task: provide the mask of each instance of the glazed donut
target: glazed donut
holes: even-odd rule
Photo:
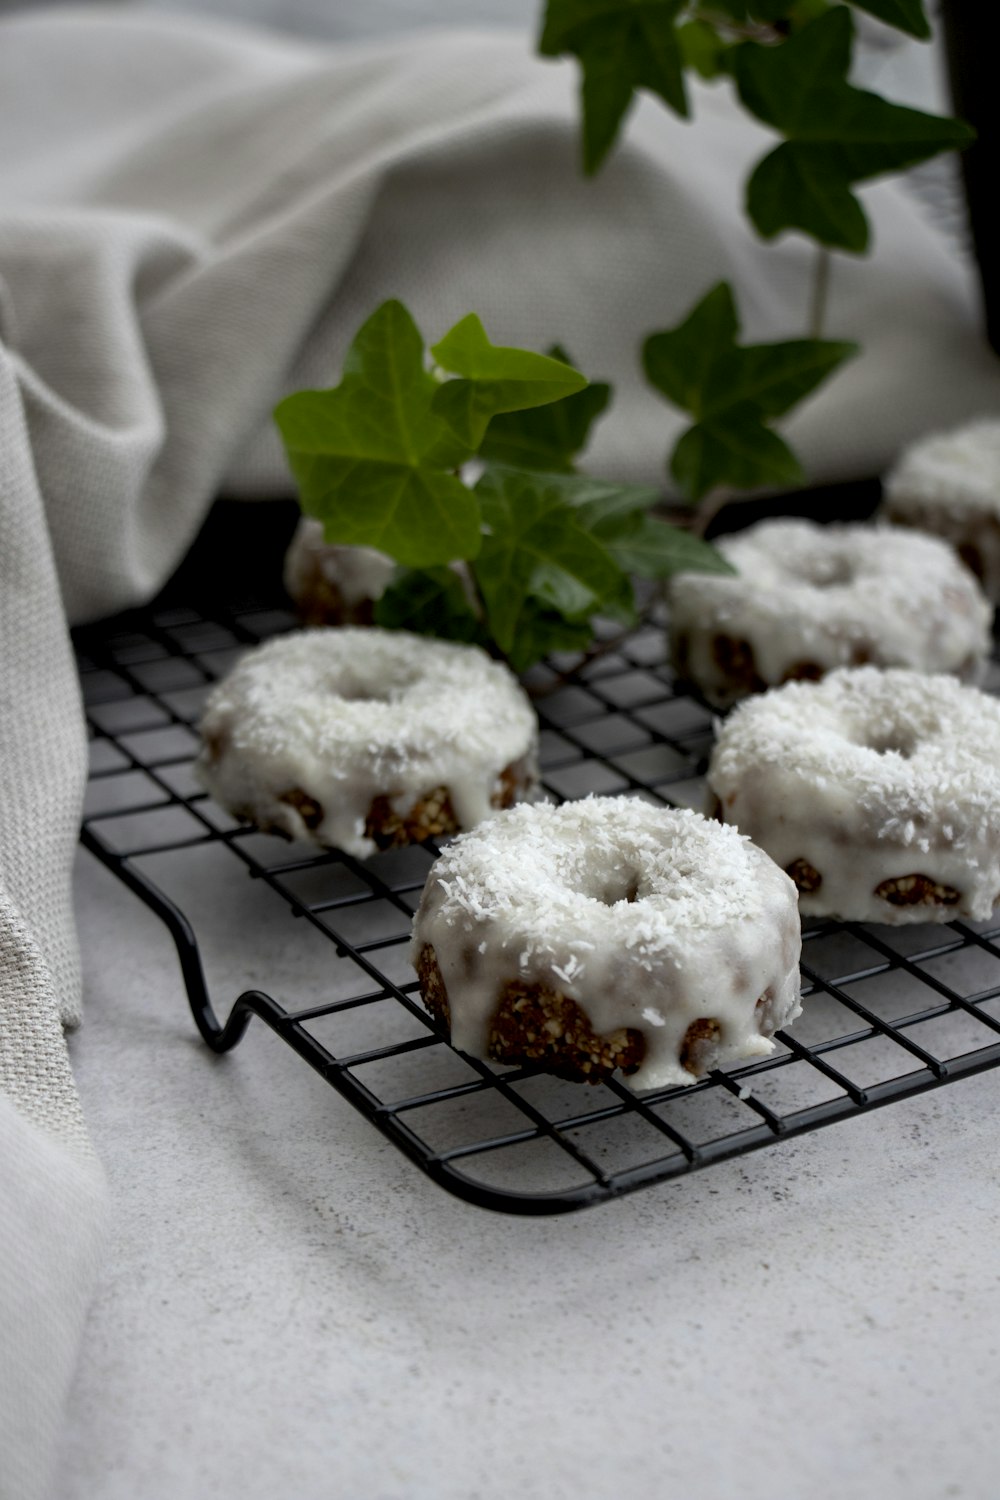
[[[251,650],[209,696],[201,724],[203,747],[195,766],[204,785],[225,808],[261,828],[365,857],[380,849],[468,828],[530,793],[537,782],[535,713],[512,673],[478,648],[428,639],[403,632],[346,627],[295,633]]]
[[[717,814],[764,848],[798,885],[802,914],[895,924],[989,916],[1000,893],[1000,701],[952,678],[869,668],[836,670],[820,683],[792,683],[740,705],[721,727],[708,770],[708,787],[718,801]]]
[[[930,435],[906,449],[884,481],[884,498],[880,513],[885,520],[936,534],[950,542],[981,583],[992,603],[1000,602],[1000,420],[984,418],[956,430]]]
[[[414,923],[411,955],[428,1009],[449,1026],[452,1044],[476,1057],[512,1064],[537,1063],[564,1077],[595,1082],[620,1067],[640,1090],[688,1084],[714,1066],[771,1053],[773,1033],[799,1013],[800,930],[794,884],[766,855],[732,829],[712,823],[691,810],[660,809],[639,800],[593,796],[571,804],[519,806],[455,841],[432,868]]]
[[[355,624],[370,624],[373,617],[373,606],[382,596],[395,569],[393,560],[373,548],[330,544],[325,541],[322,522],[310,517],[302,517],[284,559],[283,586],[295,605],[299,619],[307,626]]]
[[[672,650],[678,677],[695,685],[714,706],[725,707],[748,694],[793,679],[818,679],[836,667],[868,663],[954,673],[967,680],[979,679],[989,644],[990,610],[975,581],[945,542],[904,529],[855,525],[820,526],[803,520],[770,520],[716,542],[721,552],[738,569],[738,576],[680,573],[668,584]]]

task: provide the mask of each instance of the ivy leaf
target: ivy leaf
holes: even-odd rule
[[[438,385],[432,400],[433,413],[444,420],[460,442],[475,453],[481,444],[491,419],[496,415],[542,406],[582,391],[588,385],[585,377],[561,360],[524,350],[492,345],[478,316],[471,314],[460,321],[430,352],[440,367],[463,378]]]
[[[772,485],[787,487],[802,483],[804,475],[798,459],[782,438],[765,426],[751,409],[737,408],[729,413],[724,421],[707,421],[695,425],[682,436],[675,448],[670,465],[671,472],[684,493],[696,500],[718,485],[741,489]]]
[[[636,88],[645,88],[661,97],[677,114],[686,118],[689,112],[683,76],[683,58],[674,21],[687,0],[548,0],[538,51],[545,56],[576,55],[582,66],[583,146],[584,171],[595,172],[615,140]]]
[[[556,652],[582,653],[588,648],[593,638],[593,630],[589,617],[571,620],[529,598],[519,616],[516,636],[507,657],[512,668],[517,672],[522,672],[542,658]]]
[[[477,555],[482,534],[476,496],[445,468],[454,468],[470,456],[475,446],[464,446],[432,408],[439,385],[424,367],[424,342],[408,311],[396,300],[384,303],[360,329],[347,356],[341,385],[331,390],[300,392],[283,400],[274,413],[300,493],[303,511],[323,521],[327,541],[377,547],[407,566],[424,567]]]
[[[731,289],[725,282],[712,289],[677,328],[652,335],[644,344],[643,361],[647,379],[673,403],[695,416],[695,425],[681,437],[671,460],[671,471],[684,493],[697,500],[715,485],[727,484],[742,488],[768,484],[790,485],[803,477],[797,459],[782,439],[765,425],[809,394],[858,348],[852,343],[811,339],[739,347],[736,341],[739,325]]]
[[[661,491],[650,486],[601,481],[584,475],[557,477],[560,493],[575,509],[580,522],[594,534],[602,537],[609,533],[619,519],[647,510],[662,499]]]
[[[620,612],[632,597],[628,580],[604,547],[589,533],[550,477],[491,467],[476,485],[487,533],[474,570],[493,637],[516,666],[521,664],[526,649],[523,631],[537,628],[539,614],[554,612],[577,624],[584,616],[606,609]]]
[[[745,43],[732,54],[732,67],[742,102],[752,113],[788,138],[758,164],[747,185],[747,209],[753,223],[766,239],[785,229],[799,229],[828,245],[862,254],[869,241],[869,226],[861,205],[850,189],[854,184],[916,164],[946,150],[970,144],[974,134],[963,122],[895,105],[847,83],[855,25],[848,9],[841,4],[819,17],[778,47]]]
[[[593,381],[583,389],[550,404],[532,410],[498,415],[491,421],[479,450],[479,456],[486,460],[516,467],[553,473],[573,473],[573,459],[587,444],[591,426],[607,407],[611,397],[611,385]],[[560,346],[554,346],[547,351],[550,357],[571,367],[574,361]]]
[[[661,500],[661,493],[652,487],[599,481],[585,476],[557,476],[550,482],[574,509],[579,520],[604,547],[625,572],[653,578],[665,578],[678,571],[734,572],[732,567],[713,546],[690,533],[649,515],[649,508]]]
[[[931,28],[923,8],[922,0],[851,0],[856,7],[869,13],[888,24],[920,40],[928,40],[931,36]]]
[[[713,546],[693,534],[646,514],[634,514],[616,519],[613,525],[598,526],[594,532],[615,560],[626,572],[649,578],[667,578],[678,572],[694,571],[730,574],[736,570]]]
[[[461,579],[454,569],[445,567],[425,570],[400,569],[374,607],[375,623],[386,628],[407,630],[420,634],[467,643],[487,645],[488,634],[470,602]]]
[[[699,19],[693,19],[680,26],[677,31],[677,37],[685,67],[694,69],[703,79],[711,81],[727,71],[727,55],[731,48],[710,22]]]

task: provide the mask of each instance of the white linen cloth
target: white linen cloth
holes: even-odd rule
[[[742,119],[724,90],[697,89],[695,128],[649,102],[635,113],[627,142],[595,183],[578,178],[575,70],[534,60],[525,37],[450,32],[335,51],[201,22],[94,8],[12,17],[0,23],[0,1019],[0,1497],[30,1500],[45,1494],[63,1401],[103,1243],[106,1193],[78,1110],[61,1026],[80,1014],[68,873],[82,790],[85,741],[65,627],[147,599],[180,560],[216,492],[258,497],[290,490],[267,411],[286,389],[334,382],[341,354],[360,321],[387,295],[403,296],[431,339],[473,308],[498,342],[567,344],[584,370],[617,383],[617,404],[593,445],[593,469],[631,479],[656,479],[681,420],[642,387],[636,354],[643,334],[671,323],[720,276],[736,283],[748,338],[796,336],[804,325],[814,253],[803,241],[761,246],[741,216],[741,178],[769,137]],[[876,473],[916,433],[1000,407],[1000,377],[980,337],[973,277],[902,189],[888,183],[865,193],[877,234],[872,260],[837,260],[828,332],[863,338],[866,354],[794,417],[787,429],[815,481]]]

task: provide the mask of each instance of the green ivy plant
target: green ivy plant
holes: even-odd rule
[[[598,614],[630,625],[637,616],[631,577],[663,578],[680,569],[731,571],[715,548],[649,514],[660,495],[655,488],[599,482],[575,472],[574,460],[611,395],[608,385],[588,383],[561,349],[547,355],[492,345],[476,315],[465,317],[428,351],[412,317],[400,301],[387,301],[362,326],[346,356],[341,383],[332,390],[299,392],[283,400],[274,413],[306,513],[321,519],[328,542],[376,547],[401,565],[376,610],[377,623],[488,645],[521,671],[548,652],[586,648]]]
[[[375,612],[378,623],[485,645],[521,671],[550,651],[586,649],[598,616],[629,625],[637,619],[633,578],[663,579],[680,570],[732,571],[713,547],[651,513],[660,493],[648,487],[600,482],[577,471],[577,459],[613,394],[606,383],[588,381],[561,346],[543,353],[493,345],[476,314],[466,316],[429,349],[402,303],[389,300],[365,322],[348,352],[338,387],[288,396],[275,413],[305,512],[322,520],[327,542],[377,547],[399,565]],[[848,82],[855,31],[850,7],[825,0],[547,0],[538,50],[545,56],[574,55],[581,65],[583,167],[596,172],[618,137],[637,90],[649,90],[681,116],[690,114],[686,75],[730,80],[743,107],[781,138],[750,173],[746,211],[762,237],[795,230],[817,239],[824,258],[832,249],[858,254],[868,249],[870,229],[854,185],[971,142],[972,131],[960,122],[895,105]],[[859,351],[854,343],[816,337],[742,346],[732,288],[721,282],[676,327],[651,334],[642,347],[643,370],[653,389],[692,418],[667,461],[680,493],[695,502],[714,489],[794,485],[803,479],[800,462],[772,425]],[[931,35],[921,0],[852,0],[852,5],[919,39]]]
[[[975,133],[965,123],[898,105],[847,82],[856,38],[852,7],[824,0],[547,0],[539,43],[542,56],[574,55],[581,66],[582,158],[586,173],[597,171],[618,138],[637,91],[647,90],[685,119],[690,115],[686,74],[730,82],[745,110],[782,138],[753,169],[746,186],[745,210],[759,234],[768,240],[785,231],[800,231],[821,245],[812,333],[819,335],[830,250],[862,254],[870,245],[870,225],[853,188],[878,176],[912,167],[942,152],[970,145]],[[732,357],[724,374],[713,353],[711,388],[692,395],[675,371],[664,376],[663,364],[708,337],[716,349],[736,335],[735,308],[716,288],[671,335],[657,335],[647,341],[643,355],[647,375],[668,399],[696,417],[696,425],[679,438],[669,468],[684,495],[697,500],[712,484],[785,486],[802,478],[792,451],[768,426],[805,395],[851,351],[844,344],[808,351],[806,339],[785,347],[788,357],[816,363],[816,379],[804,379],[779,402],[770,396],[721,409],[719,382],[732,381]],[[932,34],[921,0],[851,0],[851,5],[921,41]],[[755,370],[757,350],[740,350],[744,372]]]
[[[643,346],[644,371],[651,385],[696,420],[675,445],[670,469],[681,490],[696,501],[718,485],[744,490],[774,481],[791,486],[803,479],[801,467],[790,447],[766,423],[781,416],[823,382],[844,360],[859,352],[854,343],[811,339],[745,346],[737,345],[738,320],[731,289],[723,282],[710,291],[682,324],[675,329],[650,336]]]

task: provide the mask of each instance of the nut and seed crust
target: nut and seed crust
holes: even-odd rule
[[[442,784],[425,794],[403,813],[394,812],[388,795],[373,798],[366,820],[365,833],[381,851],[459,832],[460,827],[452,805],[448,788]],[[509,765],[500,772],[491,801],[492,806],[501,810],[512,806],[529,787],[532,780],[530,764],[524,759]],[[320,828],[326,815],[320,803],[301,788],[291,788],[277,796],[276,800],[295,809],[307,829],[313,832]],[[254,825],[261,831],[275,834],[289,842],[293,836],[287,829],[249,807],[232,808],[232,815]]]
[[[545,986],[514,980],[504,985],[488,1033],[488,1056],[493,1060],[507,1065],[543,1064],[547,1071],[565,1079],[598,1084],[618,1068],[626,1075],[635,1072],[643,1061],[647,1047],[643,1033],[636,1028],[620,1028],[603,1036],[595,1032],[584,1010],[575,1000]],[[704,1017],[692,1022],[685,1033],[679,1055],[680,1065],[699,1078],[713,1065],[723,1028],[715,1018]],[[432,945],[424,944],[416,964],[423,1000],[431,1014],[450,1029],[451,1019],[447,990]],[[760,1034],[769,1038],[774,1032],[773,991],[767,990],[756,1003],[755,1010]]]
[[[488,1055],[492,1060],[512,1066],[542,1062],[549,1072],[572,1081],[599,1083],[617,1069],[628,1075],[636,1070],[644,1059],[646,1044],[641,1031],[624,1027],[606,1035],[595,1033],[585,1012],[576,1001],[545,986],[514,980],[504,985],[488,1033]],[[451,1027],[447,993],[433,947],[425,944],[416,963],[424,1001],[431,1013]]]
[[[812,864],[802,858],[798,858],[785,867],[785,872],[792,879],[800,893],[811,894],[819,890],[822,885],[822,875]]]
[[[758,1028],[762,1036],[769,1039],[775,1035],[778,1023],[775,1011],[775,1001],[776,997],[773,989],[769,988],[757,1000],[755,1006]]]
[[[802,660],[796,662],[787,668],[782,678],[782,683],[792,681],[820,681],[825,674],[825,669],[815,662],[808,660]]]
[[[389,796],[380,796],[373,799],[366,818],[365,835],[373,840],[380,851],[457,832],[459,827],[447,787],[442,785],[428,792],[403,813],[394,812]]]
[[[705,815],[709,820],[723,823],[726,821],[722,802],[718,796],[713,793],[710,797],[705,811]]]
[[[394,812],[389,796],[380,796],[373,799],[366,818],[365,833],[383,851],[392,848],[457,833],[460,829],[447,786],[441,785],[425,794],[403,813]],[[530,767],[525,759],[506,766],[499,774],[496,787],[490,799],[492,807],[502,810],[512,806],[520,794],[527,790],[530,780]]]
[[[374,623],[374,600],[365,597],[351,605],[346,602],[340,590],[325,574],[318,556],[310,556],[305,565],[307,570],[303,575],[300,591],[294,601],[297,617],[302,625],[307,628],[326,626],[353,625],[366,626]]]
[[[220,726],[211,732],[203,732],[202,738],[206,757],[211,764],[218,764],[229,747],[230,741],[230,735],[228,729]]]
[[[680,1065],[696,1076],[702,1076],[710,1066],[711,1055],[716,1049],[721,1036],[721,1026],[715,1018],[699,1018],[688,1027],[683,1039],[679,1055]]]
[[[949,906],[957,904],[961,899],[961,892],[955,888],[935,881],[927,875],[916,873],[885,880],[875,887],[874,894],[894,906],[901,907],[921,905],[934,906]]]
[[[311,830],[317,829],[323,821],[325,815],[322,806],[313,798],[300,788],[293,788],[279,795],[277,800],[294,808],[299,814],[306,827]]]
[[[711,647],[713,659],[720,670],[728,679],[733,689],[745,695],[764,691],[768,685],[758,673],[753,647],[748,640],[717,633],[712,640]]]
[[[434,1017],[442,1022],[450,1029],[451,1020],[448,996],[433,947],[425,944],[419,954],[416,967],[420,983],[421,994],[427,1008]]]

